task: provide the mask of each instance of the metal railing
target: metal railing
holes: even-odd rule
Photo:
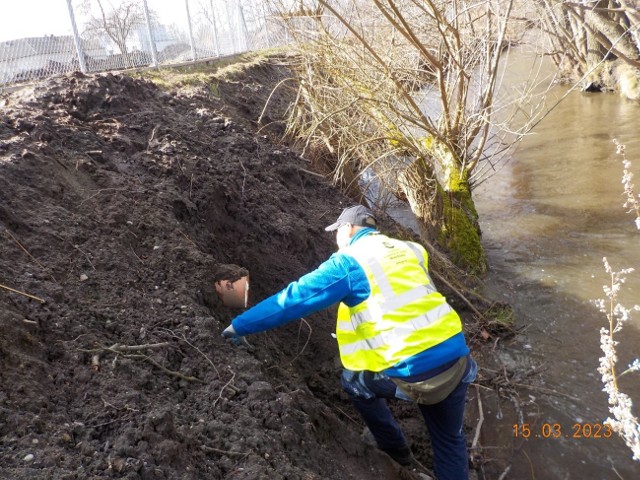
[[[59,34],[36,36],[0,41],[0,87],[18,83],[29,82],[58,74],[79,70],[85,73],[146,67],[168,66],[193,62],[284,45],[290,41],[285,25],[274,15],[270,15],[265,1],[245,0],[67,0],[69,22],[67,31]],[[17,24],[24,24],[31,19],[9,18]]]

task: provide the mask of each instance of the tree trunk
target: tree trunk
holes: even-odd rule
[[[625,13],[626,21],[629,25],[628,28],[631,28],[631,33],[632,38],[638,52],[640,52],[640,33],[637,28],[632,28],[635,24],[636,25],[640,24],[640,13],[638,10],[637,0],[620,0],[620,3],[623,8],[625,8]]]
[[[128,68],[132,68],[134,67],[134,63],[130,57],[126,43],[126,36],[124,39],[118,38],[117,41],[114,37],[114,41],[118,44],[117,45],[120,50],[126,66]]]
[[[597,39],[603,43],[606,52],[612,45],[618,53],[618,54],[633,60],[638,60],[638,51],[631,37],[625,33],[625,28],[619,23],[613,20],[605,13],[595,10],[586,10],[584,18],[587,24],[591,28],[593,32],[600,32],[606,39]],[[599,2],[604,9],[608,5],[608,2]]]
[[[446,185],[442,185],[425,159],[418,159],[402,173],[399,182],[420,225],[422,234],[429,242],[434,241],[447,250],[453,262],[471,274],[481,274],[486,272],[488,267],[486,257],[480,241],[480,231],[477,212],[471,194],[467,175],[460,176],[459,169],[451,172],[450,179]]]

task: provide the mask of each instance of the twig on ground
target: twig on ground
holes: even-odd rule
[[[139,235],[137,235],[130,229],[128,225],[125,225],[125,227],[128,233],[135,237],[137,240],[138,236]]]
[[[303,347],[294,357],[288,364],[292,364],[296,359],[302,355],[306,348],[310,340],[313,331],[312,328],[308,322],[303,318],[299,319],[301,320],[300,326],[298,332],[298,338],[297,340],[299,341],[300,334],[300,330],[302,325],[302,323],[306,324],[309,329],[309,333],[306,341]]]
[[[425,466],[414,457],[413,459],[413,463],[422,469],[424,474],[428,475],[431,479],[435,478],[435,476],[434,472]]]
[[[362,426],[359,422],[355,420],[345,412],[341,409],[338,407],[335,408],[341,413],[349,420],[355,424],[355,425]]]
[[[613,471],[621,480],[625,480],[620,474],[615,467],[616,466],[612,463],[611,462],[611,467]]]
[[[90,265],[93,269],[94,270],[96,270],[96,268],[92,262],[90,258],[84,251],[80,249],[78,245],[73,245],[73,247],[83,254]]]
[[[142,265],[145,265],[144,261],[138,256],[132,246],[131,249],[131,250],[135,257],[140,261]]]
[[[325,179],[327,178],[324,175],[308,170],[298,166],[299,167],[295,167],[299,170],[310,175]]]
[[[477,383],[472,384],[476,386],[476,387],[485,389],[489,391],[489,392],[496,393],[499,397],[499,393],[497,392],[496,392],[495,388],[491,388],[484,385],[479,384]]]
[[[510,471],[512,467],[510,464],[503,472],[498,479],[499,480],[503,480],[505,479],[507,475]]]
[[[199,250],[199,248],[197,244],[192,240],[184,233],[180,230],[178,230],[181,235],[186,239],[195,247]]]
[[[230,369],[232,376],[229,380],[221,389],[218,396],[214,402],[213,401],[213,406],[214,408],[221,399],[222,399],[222,395],[225,389],[225,388],[230,387],[230,386],[234,380],[236,375],[237,374]]]
[[[27,293],[25,292],[20,291],[7,286],[0,284],[0,288],[6,289],[7,290],[27,297],[38,301],[41,303],[45,303],[47,302],[43,299]]]
[[[52,279],[55,283],[59,283],[55,277],[50,273],[47,268],[32,255],[22,244],[7,228],[3,228],[7,233],[14,241],[26,255],[34,261],[43,271],[47,272]]]
[[[479,415],[479,418],[471,448],[476,448],[476,447],[484,420],[483,408],[481,399],[480,390],[480,386],[476,384],[477,395]]]
[[[500,339],[500,337],[496,337],[496,339],[493,346],[491,351],[492,353],[496,351],[495,350]]]
[[[486,317],[478,310],[473,305],[462,292],[461,292],[447,280],[443,276],[439,274],[434,270],[430,272],[432,274],[440,281],[444,283],[448,287],[459,296],[459,298],[465,302],[470,309],[482,320]]]
[[[171,336],[172,338],[176,338],[184,342],[194,349],[207,360],[207,361],[212,367],[218,376],[220,376],[220,372],[210,358],[197,347],[188,340],[183,332],[181,335],[176,334],[175,332],[169,329],[159,328],[161,329],[156,329],[160,332]]]
[[[527,458],[528,459],[531,471],[531,479],[534,480],[535,480],[534,467],[532,462],[525,450],[522,450],[522,452]]]
[[[66,170],[68,170],[68,168],[61,160],[56,157],[54,157],[54,161],[64,168]],[[77,169],[77,164],[76,166],[76,171]]]
[[[113,409],[119,410],[116,406],[108,402],[102,397],[101,398],[105,407],[109,406],[110,407],[115,408]]]
[[[151,344],[135,345],[124,345],[117,343],[109,347],[101,345],[97,348],[93,349],[80,349],[80,351],[90,353],[99,353],[105,351],[109,351],[113,353],[120,354],[128,352],[134,352],[150,349],[157,349],[167,347],[171,345],[169,342],[164,342],[160,343]]]
[[[245,187],[247,172],[241,160],[239,158],[239,162],[241,167],[243,171],[244,172],[242,185],[241,190],[241,197],[244,197],[245,189]]]
[[[150,349],[157,349],[167,347],[171,345],[169,342],[164,342],[160,343],[140,345],[129,345],[115,344],[107,349],[116,353],[129,352],[145,350]]]
[[[77,337],[71,340],[66,341],[64,340],[57,340],[56,342],[64,343],[68,342],[73,343],[80,339],[81,338],[88,335],[91,335],[91,333],[84,333],[77,336]]]
[[[207,383],[202,380],[198,378],[190,376],[185,375],[179,372],[168,369],[150,357],[146,355],[126,355],[127,358],[136,358],[141,359],[148,362],[152,364],[167,374],[173,376],[180,378],[187,381],[192,382]]]
[[[188,376],[176,371],[171,370],[167,368],[147,355],[141,354],[131,354],[127,352],[136,352],[151,349],[158,349],[167,347],[171,345],[169,342],[162,342],[162,343],[139,345],[127,345],[115,344],[109,347],[99,346],[99,348],[91,349],[78,349],[79,351],[96,354],[102,352],[110,352],[115,354],[114,363],[120,354],[123,358],[139,359],[150,363],[169,375],[177,377],[187,381],[205,383],[204,381],[196,377]]]

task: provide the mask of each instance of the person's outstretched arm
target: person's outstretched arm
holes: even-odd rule
[[[237,335],[242,336],[267,330],[280,326],[340,302],[351,293],[351,283],[349,273],[349,263],[343,254],[336,253],[316,269],[290,284],[284,289],[259,303],[233,319],[231,324]]]

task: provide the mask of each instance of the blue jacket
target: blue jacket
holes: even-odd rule
[[[290,284],[281,291],[257,304],[232,320],[232,324],[237,334],[242,336],[269,330],[336,304],[342,302],[351,307],[359,304],[370,296],[370,288],[365,272],[352,256],[338,251],[316,269]],[[387,375],[406,379],[423,375],[431,371],[436,372],[469,353],[463,334],[459,333],[439,344],[409,358],[384,371]],[[374,228],[366,228],[357,232],[349,243],[354,243],[364,236],[377,233]]]

